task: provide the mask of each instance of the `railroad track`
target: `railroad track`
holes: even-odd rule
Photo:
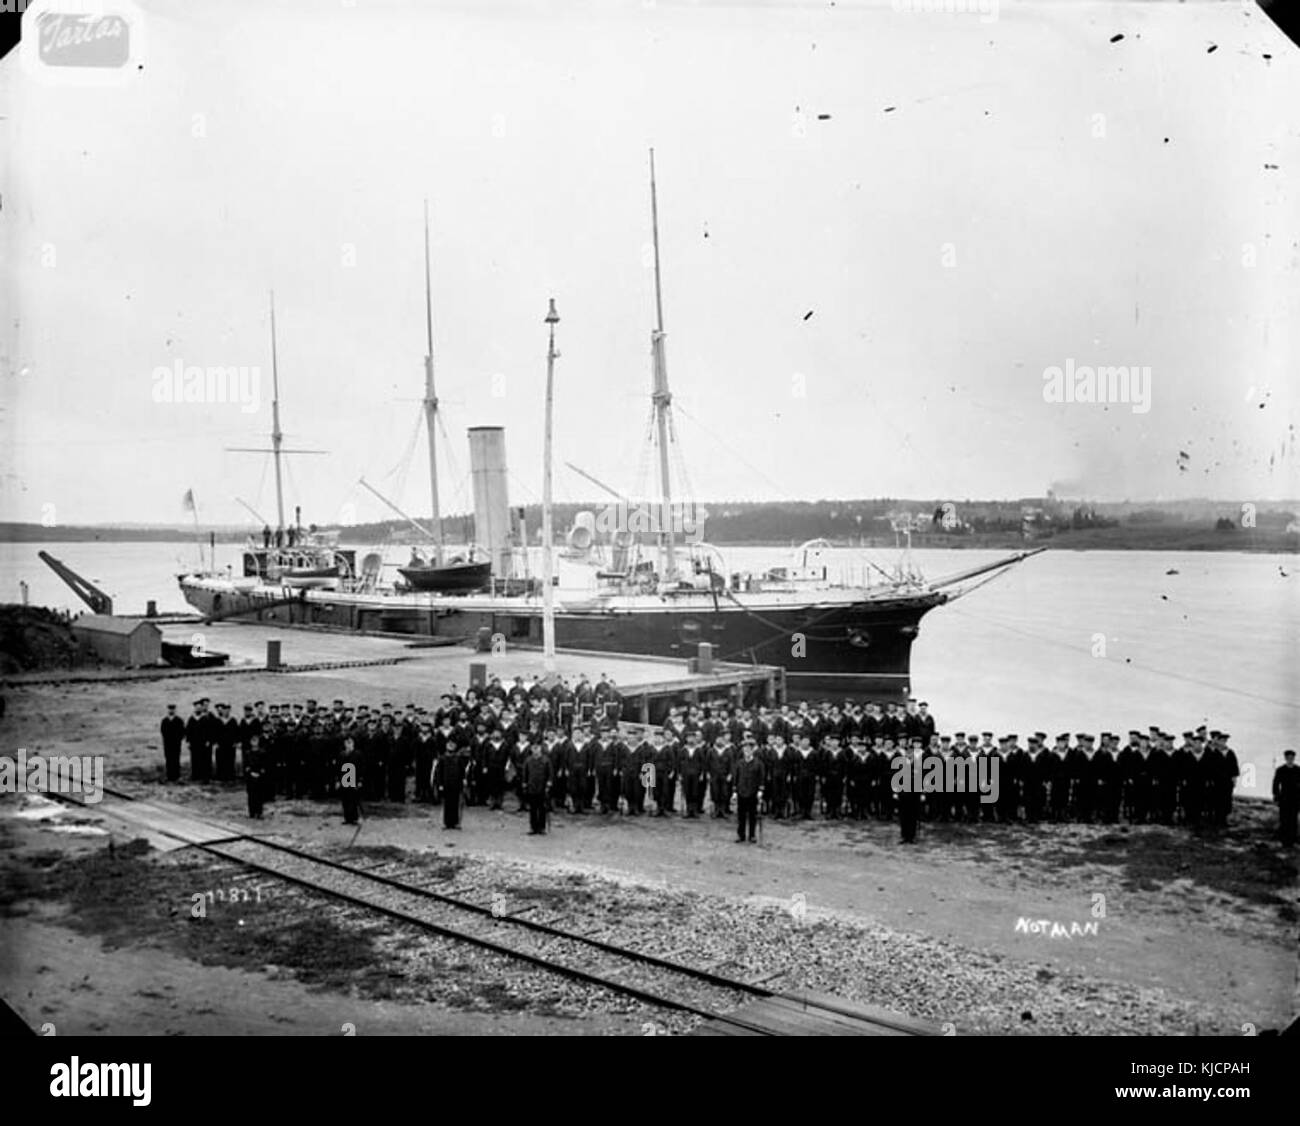
[[[616,993],[655,1007],[705,1018],[709,1032],[733,1035],[769,1035],[796,1032],[878,1035],[938,1034],[938,1030],[907,1017],[830,998],[790,994],[764,984],[784,975],[782,970],[755,982],[718,973],[724,962],[701,968],[605,939],[600,924],[583,931],[562,929],[544,918],[527,917],[540,907],[529,905],[506,911],[502,897],[475,881],[446,879],[418,866],[389,859],[365,868],[245,833],[211,836],[225,828],[180,810],[105,787],[104,795],[141,811],[157,810],[149,830],[234,864],[455,941],[467,943],[565,978]],[[761,1011],[748,1016],[740,1007],[757,1003]],[[76,806],[86,805],[67,795],[51,795]]]

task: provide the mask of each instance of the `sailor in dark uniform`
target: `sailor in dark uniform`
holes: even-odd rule
[[[820,763],[817,751],[813,748],[811,737],[806,733],[801,733],[796,738],[796,744],[792,761],[793,786],[796,810],[800,819],[807,820],[812,818]]]
[[[653,747],[648,734],[643,734],[635,746],[623,758],[622,783],[624,802],[627,814],[640,817],[645,811],[646,783],[648,775],[644,768],[653,762]]]
[[[1018,821],[1020,816],[1021,792],[1026,756],[1025,752],[1018,744],[1018,735],[1006,735],[999,738],[993,756],[989,759],[990,779],[995,776],[990,771],[996,767],[998,782],[997,801],[992,803],[996,808],[998,820],[1002,823]]]
[[[1190,731],[1183,732],[1182,744],[1170,753],[1170,770],[1174,795],[1175,818],[1180,823],[1186,823],[1186,809],[1185,802],[1192,750],[1195,739],[1194,733]]]
[[[928,702],[922,700],[918,706],[918,714],[917,727],[922,739],[923,747],[928,750],[936,733],[936,725],[934,717],[930,714]]]
[[[1165,737],[1158,729],[1153,729],[1151,752],[1147,759],[1149,795],[1149,813],[1152,821],[1172,825],[1173,817],[1173,795],[1176,790],[1176,782],[1172,774],[1173,765],[1171,755],[1167,752]]]
[[[469,762],[468,752],[455,737],[448,740],[444,754],[439,758],[435,767],[435,776],[443,794],[444,829],[461,829],[461,803]]]
[[[490,734],[487,744],[483,749],[483,764],[487,802],[490,810],[502,810],[505,791],[507,767],[511,760],[511,748],[502,730],[497,726]]]
[[[966,779],[966,791],[947,794],[944,807],[947,817],[957,821],[978,820],[979,793],[977,784],[978,775],[969,764],[975,760],[971,760],[964,745],[954,747],[950,736],[933,737],[927,754],[936,755],[942,760],[945,780],[952,773],[953,779]]]
[[[861,735],[854,733],[849,737],[850,753],[847,761],[846,786],[850,817],[855,820],[861,820],[867,816],[871,795],[872,773],[873,768],[872,754]]]
[[[1129,742],[1117,753],[1117,781],[1120,792],[1120,813],[1125,820],[1133,822],[1135,815],[1138,776],[1143,773],[1140,748],[1141,732],[1132,729],[1129,733]]]
[[[1289,749],[1284,752],[1284,764],[1275,770],[1272,786],[1272,796],[1278,807],[1279,821],[1279,839],[1283,847],[1289,848],[1295,845],[1297,838],[1297,820],[1300,813],[1300,767],[1296,763],[1296,751]]]
[[[566,770],[570,747],[569,741],[558,727],[551,727],[545,734],[545,750],[551,766],[551,775],[550,790],[548,794],[548,810],[564,809],[567,784]]]
[[[900,745],[904,734],[902,718],[897,714],[896,706],[892,701],[886,704],[885,715],[879,719],[879,733],[885,738],[892,740],[896,745]]]
[[[428,802],[432,800],[432,773],[436,758],[437,746],[434,739],[431,725],[427,718],[421,717],[417,725],[417,729],[411,751],[414,762],[415,778],[415,801],[420,802]]]
[[[953,795],[942,785],[938,788],[922,794],[922,817],[926,820],[950,820]],[[945,770],[947,763],[940,750],[941,744],[937,743],[927,750],[924,745],[923,737],[919,732],[909,736],[910,747],[921,752],[923,776],[935,777],[933,771],[938,770],[938,779],[946,780]],[[911,716],[916,717],[915,704]],[[912,722],[911,727],[916,731],[916,723]],[[930,764],[937,763],[937,767]]]
[[[355,737],[350,733],[343,736],[343,744],[339,756],[339,774],[337,787],[341,800],[344,823],[350,825],[357,824],[362,790],[363,755],[357,750]]]
[[[617,811],[619,794],[621,785],[620,773],[621,769],[621,742],[614,731],[602,731],[601,737],[595,739],[593,749],[594,771],[596,779],[600,812],[606,814]]]
[[[707,771],[706,754],[700,730],[690,730],[686,736],[686,744],[678,758],[678,767],[681,778],[687,818],[698,818],[703,809]]]
[[[1221,733],[1213,730],[1203,754],[1197,762],[1197,779],[1196,786],[1200,803],[1201,819],[1212,826],[1217,824],[1217,807],[1218,793],[1224,771],[1224,758],[1221,746]]]
[[[176,712],[176,704],[167,704],[167,715],[161,720],[160,731],[163,745],[166,781],[174,782],[179,781],[182,745],[185,735],[186,722]]]
[[[1153,800],[1156,778],[1155,772],[1160,768],[1160,762],[1152,763],[1152,752],[1150,736],[1140,734],[1138,742],[1138,752],[1130,761],[1130,774],[1129,781],[1132,794],[1132,819],[1134,823],[1145,823],[1152,818]]]
[[[588,796],[588,781],[594,769],[594,747],[587,732],[579,725],[575,725],[572,736],[566,742],[566,755],[565,770],[568,797],[572,813],[585,814],[590,807]]]
[[[737,842],[755,843],[759,805],[762,799],[765,774],[762,762],[756,756],[756,742],[751,735],[746,735],[742,747],[742,759],[734,766],[735,789],[737,800]]]
[[[365,767],[363,772],[364,790],[367,799],[375,801],[383,800],[386,788],[387,766],[391,740],[388,732],[373,714],[367,723],[362,749],[365,755]]]
[[[1075,819],[1083,823],[1091,823],[1098,806],[1098,797],[1099,789],[1097,777],[1099,751],[1095,748],[1092,734],[1082,734],[1078,736],[1082,756],[1076,761],[1077,774],[1074,793],[1075,809]]]
[[[1051,767],[1046,757],[1048,753],[1041,742],[1040,733],[1034,733],[1027,739],[1028,745],[1022,765],[1022,792],[1026,821],[1032,824],[1040,822],[1043,814],[1050,777]]]
[[[249,746],[244,755],[244,776],[249,818],[262,819],[264,803],[267,792],[264,765],[264,756],[260,746],[260,735],[254,731],[249,737]]]
[[[218,703],[217,708],[216,741],[216,769],[217,781],[235,781],[235,748],[239,743],[239,725],[231,714],[229,703]]]
[[[882,735],[876,741],[875,768],[873,778],[873,801],[875,817],[880,820],[893,820],[894,810],[896,796],[892,787],[893,767],[897,753],[897,749],[892,740]]]
[[[1208,771],[1204,765],[1205,749],[1200,739],[1193,740],[1184,763],[1184,772],[1180,788],[1182,796],[1183,818],[1185,825],[1192,828],[1200,827],[1203,808],[1204,779]]]
[[[900,779],[901,785],[896,794],[899,811],[901,843],[915,843],[918,823],[920,817],[921,795],[918,789],[917,767],[920,760],[920,747],[918,742],[915,752],[910,749],[900,749],[891,761],[891,775]]]
[[[991,742],[991,733],[985,733],[985,741],[981,744],[973,732],[967,739],[967,751],[976,764],[977,779],[981,773],[986,777],[991,778],[995,769],[998,773],[1000,787],[1005,785],[1002,756]],[[980,816],[983,821],[992,822],[999,820],[999,813],[1004,807],[1001,793],[999,793],[999,801],[980,802]]]
[[[1218,786],[1217,825],[1226,826],[1231,814],[1235,786],[1240,773],[1238,759],[1233,750],[1227,745],[1231,735],[1221,732],[1220,751],[1222,756],[1221,771]]]
[[[913,737],[919,738],[923,736],[917,702],[909,699],[905,705],[905,709],[902,719],[902,731],[910,747]]]
[[[656,816],[663,817],[671,815],[673,811],[677,781],[677,765],[678,749],[675,742],[664,737],[663,731],[657,731],[653,739],[652,762],[654,769],[654,798],[656,805]]]
[[[1090,762],[1087,745],[1092,736],[1086,733],[1076,733],[1074,748],[1067,751],[1065,762],[1066,774],[1069,780],[1069,798],[1067,814],[1069,819],[1075,821],[1085,821],[1089,818],[1083,813],[1088,806],[1088,799],[1084,792],[1088,779]]]
[[[247,771],[251,734],[261,735],[265,721],[254,712],[254,706],[245,704],[244,709],[244,715],[239,724],[239,739],[242,769]]]
[[[735,754],[727,736],[720,733],[717,741],[710,750],[708,758],[709,785],[712,804],[712,817],[728,817],[730,802],[730,784]]]
[[[530,815],[530,836],[546,833],[548,795],[552,779],[552,764],[540,742],[533,746],[532,754],[522,763],[522,792],[526,798]]]
[[[768,776],[765,791],[768,809],[776,819],[782,820],[790,815],[790,776],[792,752],[783,733],[787,729],[785,725],[773,723],[765,751],[764,758]]]
[[[185,723],[185,736],[190,750],[191,768],[191,781],[207,782],[211,776],[211,748],[209,743],[210,733],[205,698],[194,701],[194,712]]]
[[[820,775],[825,816],[830,819],[840,819],[847,762],[837,734],[829,732],[823,736],[820,758]]]
[[[1061,733],[1056,738],[1056,746],[1049,752],[1053,759],[1051,770],[1052,774],[1049,797],[1049,807],[1052,821],[1061,822],[1068,820],[1070,807],[1070,796],[1072,787],[1070,733]]]
[[[413,749],[405,736],[394,729],[391,721],[385,716],[381,725],[388,737],[388,752],[386,760],[386,786],[388,800],[404,804],[406,797],[406,781]]]

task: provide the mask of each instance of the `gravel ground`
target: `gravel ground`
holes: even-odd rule
[[[1173,998],[1160,989],[1129,987],[1047,965],[1022,962],[972,951],[944,941],[794,908],[791,904],[740,904],[692,893],[643,888],[572,872],[548,872],[529,865],[462,856],[452,894],[466,887],[499,888],[504,910],[516,910],[524,900],[544,899],[550,925],[570,931],[604,923],[601,939],[744,980],[755,980],[784,969],[766,985],[776,991],[828,993],[932,1021],[938,1029],[959,1033],[1170,1034],[1224,1031],[1222,1016],[1202,1005]],[[356,863],[355,855],[337,849],[333,858]]]

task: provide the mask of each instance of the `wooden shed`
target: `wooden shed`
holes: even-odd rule
[[[144,666],[158,664],[162,656],[162,636],[158,626],[145,620],[104,615],[84,615],[71,623],[72,632],[86,650],[102,661],[122,666]]]

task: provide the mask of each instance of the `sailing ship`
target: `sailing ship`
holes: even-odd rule
[[[420,592],[467,592],[481,590],[491,584],[491,560],[473,558],[475,545],[469,545],[466,555],[444,558],[444,549],[439,494],[436,448],[436,434],[439,422],[437,398],[434,385],[433,336],[428,210],[426,200],[425,211],[424,245],[427,349],[425,359],[425,384],[424,413],[426,422],[432,507],[431,534],[432,545],[431,556],[426,559],[413,553],[412,563],[398,569],[408,587]]]
[[[400,567],[406,588],[381,586],[374,556],[364,561],[361,575],[339,580],[332,589],[292,591],[269,579],[247,591],[227,579],[195,574],[178,576],[184,597],[208,618],[239,618],[471,640],[486,634],[513,644],[673,658],[696,657],[701,643],[710,643],[715,659],[781,666],[791,698],[831,695],[899,701],[910,694],[910,653],[924,615],[993,579],[1042,548],[1022,552],[930,582],[909,562],[850,581],[834,577],[823,561],[824,541],[805,543],[794,563],[753,573],[731,572],[718,548],[683,532],[682,506],[674,506],[670,459],[672,397],[668,381],[654,155],[649,158],[656,318],[651,333],[651,438],[658,455],[659,497],[649,545],[631,524],[611,533],[609,560],[582,589],[560,589],[549,582],[553,545],[544,541],[546,582],[529,576],[522,510],[510,510],[506,490],[504,431],[498,427],[473,427],[469,432],[476,538],[487,558],[482,590],[457,591],[453,577],[464,564],[443,558],[432,442],[434,425],[429,426],[435,557],[431,565]],[[425,419],[436,424],[430,309],[427,316]],[[553,363],[556,316],[553,302],[546,319],[553,342],[547,365]],[[544,481],[549,502],[550,444],[548,439]],[[543,520],[550,527],[550,503],[544,503]],[[429,288],[426,218],[426,296]]]
[[[295,509],[294,525],[285,526],[282,459],[285,454],[324,454],[321,450],[285,449],[280,421],[280,404],[274,292],[269,303],[273,385],[271,447],[231,447],[232,452],[271,453],[274,461],[277,508],[277,524],[275,532],[265,525],[263,542],[260,548],[250,536],[243,553],[243,578],[230,580],[237,592],[248,593],[264,583],[295,589],[322,589],[335,587],[355,574],[355,552],[337,547],[337,535],[322,535],[313,528],[303,530],[300,509]]]

